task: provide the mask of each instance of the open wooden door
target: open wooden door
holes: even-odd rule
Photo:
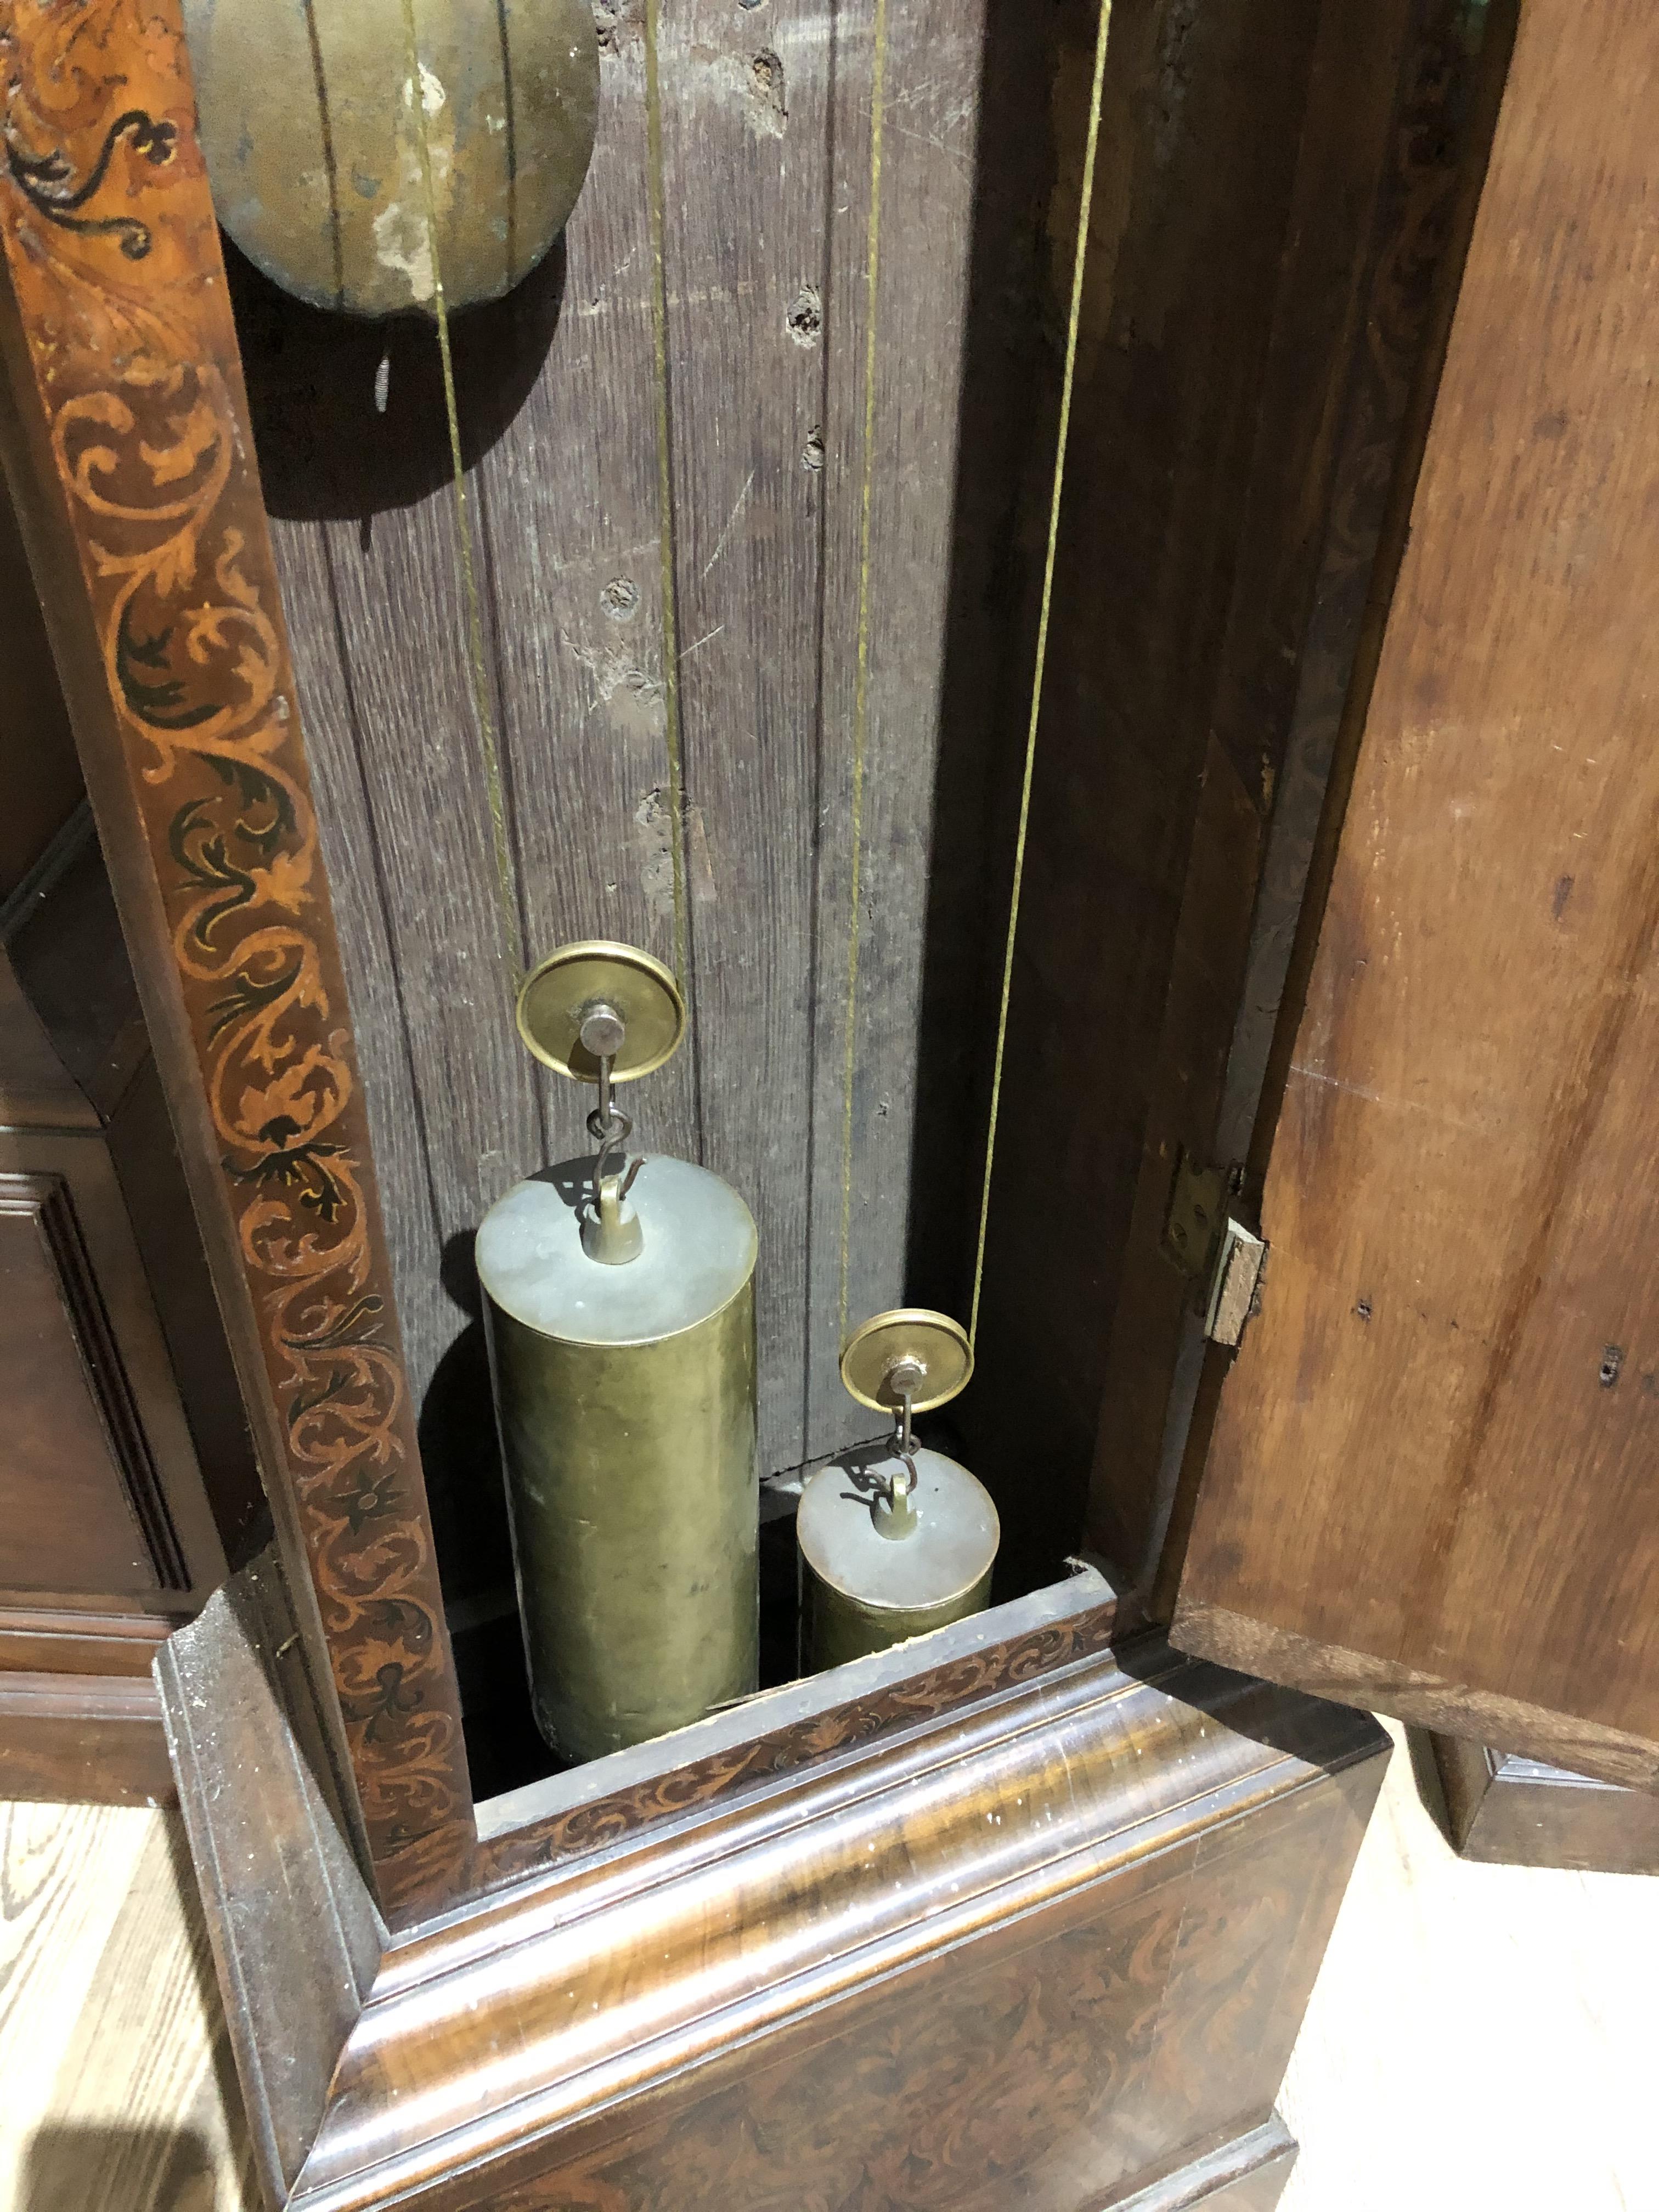
[[[1286,1021],[1255,1144],[1268,1255],[1256,1310],[1224,1382],[1212,1373],[1207,1449],[1195,1427],[1176,1536],[1177,1644],[1249,1671],[1621,1782],[1659,1788],[1659,628],[1655,619],[1659,507],[1659,38],[1640,0],[1528,0],[1520,28],[1323,910],[1310,915],[1300,1018]]]

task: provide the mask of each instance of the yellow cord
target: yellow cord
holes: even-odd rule
[[[983,1281],[993,1175],[1033,777],[1056,560],[1066,448],[1079,332],[1111,0],[1100,0],[1091,95],[1075,249],[1044,570],[1014,858],[1014,867],[1003,964],[969,1332],[970,1346],[975,1342]]]
[[[405,94],[414,117],[426,196],[428,237],[451,454],[458,546],[467,620],[467,639],[475,713],[483,765],[495,863],[495,892],[503,964],[510,997],[515,998],[526,968],[516,875],[507,822],[504,789],[484,647],[481,602],[477,580],[447,307],[439,253],[437,205],[414,11],[414,0],[403,0],[405,51]]]
[[[846,1340],[848,1313],[858,986],[860,947],[863,799],[868,727],[871,548],[875,443],[880,195],[887,46],[887,0],[876,0],[873,33],[870,197],[866,239],[866,332],[856,665],[850,818],[851,851],[848,969],[844,1044],[839,1298],[839,1340]]]
[[[674,969],[684,990],[688,957],[684,837],[684,794],[678,680],[677,605],[673,556],[672,501],[667,355],[667,327],[662,131],[658,64],[659,0],[647,0],[644,40],[648,155],[648,204],[653,271],[652,311],[655,375],[664,705],[669,777],[670,833],[674,922]]]

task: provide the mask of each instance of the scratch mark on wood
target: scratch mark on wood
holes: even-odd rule
[[[724,527],[711,555],[702,573],[705,579],[720,557],[727,544],[738,517],[747,499],[754,483],[757,471],[751,468],[733,506]]]

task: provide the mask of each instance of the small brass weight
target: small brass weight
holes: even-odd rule
[[[962,1391],[972,1373],[972,1352],[966,1332],[950,1316],[925,1309],[900,1309],[878,1315],[853,1334],[842,1351],[840,1372],[849,1394],[862,1405],[895,1415],[895,1433],[885,1451],[875,1456],[846,1457],[819,1470],[804,1486],[796,1523],[801,1568],[803,1662],[813,1672],[883,1649],[981,1610],[986,1603],[1000,1532],[995,1506],[979,1480],[951,1458],[915,1443],[913,1417],[947,1403]]]
[[[518,1028],[531,1053],[564,1077],[597,1086],[598,1105],[586,1121],[595,1152],[523,1181],[492,1207],[479,1228],[477,1249],[534,1711],[544,1737],[568,1761],[590,1759],[678,1728],[756,1689],[758,1639],[754,1221],[742,1199],[714,1174],[671,1156],[629,1154],[633,1121],[616,1105],[616,1089],[663,1066],[684,1033],[684,1006],[669,969],[628,945],[589,941],[559,947],[525,981],[518,1003]]]

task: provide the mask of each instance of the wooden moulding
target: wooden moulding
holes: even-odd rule
[[[461,1726],[331,913],[214,213],[200,149],[178,0],[1,0],[0,348],[15,411],[2,409],[8,465],[273,1510],[319,1680],[331,1680],[328,1731],[356,1785],[351,1809],[383,1904],[393,1918],[433,1907],[461,1881],[473,1832]]]
[[[1437,1733],[1427,1739],[1445,1799],[1450,1838],[1462,1856],[1474,1861],[1586,1871],[1659,1875],[1659,1801],[1653,1795]]]
[[[23,1672],[0,1668],[0,1767],[9,1798],[151,1806],[173,1803],[174,1787],[161,1723],[161,1706],[155,1686],[148,1677],[72,1674],[64,1671]]]
[[[279,1575],[257,1562],[167,1645],[162,1696],[252,2122],[272,2203],[325,2212],[392,2204],[536,2212],[848,2206],[1163,2212],[1195,2204],[1267,2212],[1293,2151],[1271,2107],[1387,1756],[1370,1718],[1176,1656],[1157,1638],[1087,1654],[991,1695],[651,1822],[389,1939],[339,1838]],[[887,1653],[842,1671],[848,1689],[895,1665]]]

